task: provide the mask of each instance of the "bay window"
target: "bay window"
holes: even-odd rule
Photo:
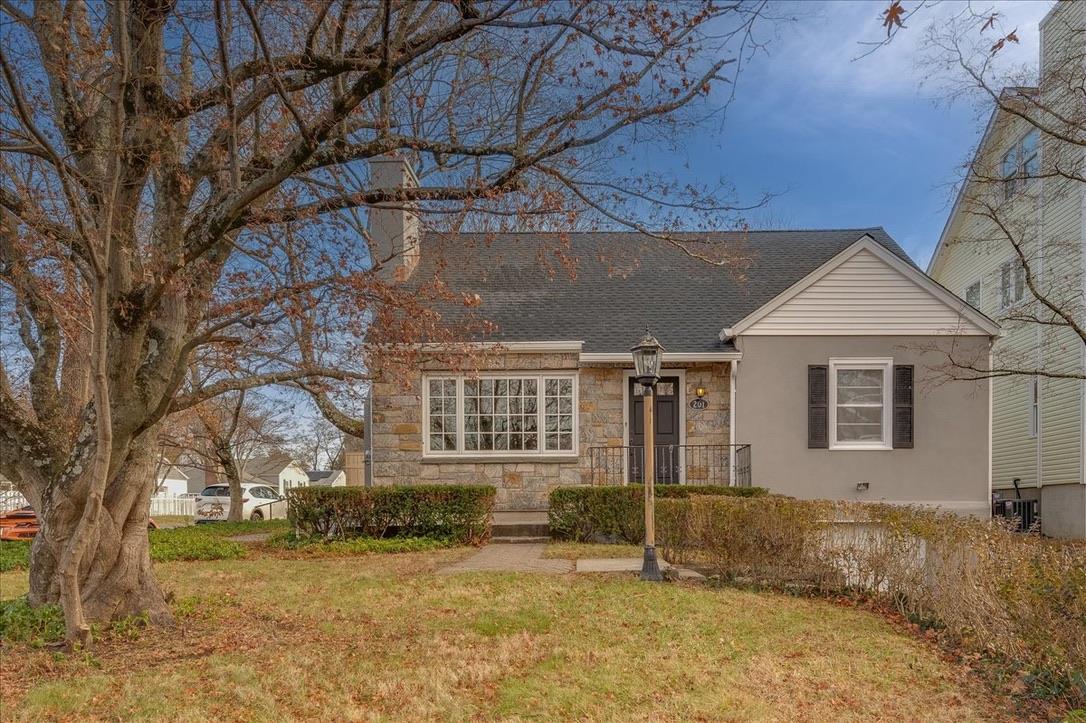
[[[829,367],[829,425],[831,449],[892,449],[890,434],[891,429],[892,389],[892,373],[893,363],[891,359],[831,359]]]
[[[576,377],[568,374],[481,375],[476,377],[445,375],[427,376],[424,380],[424,456],[535,456],[576,454]]]

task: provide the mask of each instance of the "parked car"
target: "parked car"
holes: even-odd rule
[[[270,486],[251,483],[242,483],[242,518],[255,521],[282,518],[286,518],[287,503],[285,498]],[[219,484],[206,487],[196,499],[194,519],[196,524],[228,520],[230,507],[230,496],[229,485]]]
[[[35,511],[30,506],[26,506],[0,514],[0,541],[32,540],[40,528]],[[148,520],[148,529],[157,529],[157,525],[153,519]]]

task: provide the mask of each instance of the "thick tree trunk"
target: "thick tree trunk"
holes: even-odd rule
[[[79,566],[79,588],[86,622],[107,622],[132,615],[146,614],[153,624],[170,624],[172,615],[153,573],[149,550],[148,527],[150,494],[155,483],[153,457],[149,449],[134,450],[107,483],[102,512],[90,534],[90,541]],[[75,532],[86,501],[69,497],[47,505],[40,516],[42,528],[32,543],[30,565],[30,604],[61,603],[61,580],[59,566],[64,546]]]

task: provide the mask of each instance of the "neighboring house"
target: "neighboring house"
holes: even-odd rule
[[[158,467],[158,483],[154,495],[162,497],[177,497],[189,491],[189,478],[182,468],[163,457],[160,461]]]
[[[346,486],[347,480],[346,472],[342,470],[312,470],[307,472],[309,482],[311,486],[324,486],[335,487]]]
[[[291,488],[308,486],[310,482],[307,472],[296,462],[287,455],[282,454],[256,457],[245,462],[243,469],[243,476],[249,481],[266,484],[278,490],[281,495]]]
[[[215,475],[209,474],[204,468],[188,465],[184,465],[181,469],[188,479],[188,483],[186,492],[192,494],[199,494],[203,489],[216,481]]]
[[[752,484],[797,497],[930,504],[965,514],[990,515],[989,442],[989,384],[985,381],[937,384],[935,367],[951,344],[986,359],[999,326],[923,274],[882,228],[686,234],[687,250],[712,257],[724,243],[750,259],[738,272],[709,264],[670,244],[634,233],[508,234],[419,234],[409,211],[371,210],[371,229],[381,243],[411,247],[402,256],[410,284],[424,284],[438,274],[452,294],[479,294],[479,304],[441,304],[442,321],[455,329],[471,315],[487,319],[497,330],[477,340],[485,354],[473,356],[479,374],[434,361],[424,363],[405,391],[402,380],[375,378],[368,407],[372,483],[483,483],[496,485],[498,509],[544,509],[550,491],[559,485],[618,484],[641,479],[643,399],[632,377],[631,348],[649,327],[666,349],[656,403],[657,480],[686,483]],[[540,263],[541,250],[560,248],[577,262],[575,278],[559,267],[553,274]],[[378,183],[412,177],[388,159],[374,168]]]
[[[993,348],[996,361],[1028,369],[1042,369],[1058,374],[1081,375],[1086,368],[1086,347],[1071,329],[1023,320],[1030,316],[1044,317],[1044,311],[1026,288],[1023,269],[1006,232],[1022,239],[1029,268],[1047,294],[1066,301],[1061,305],[1083,320],[1082,300],[1086,295],[1086,191],[1086,183],[1072,181],[1049,172],[1056,166],[1071,173],[1083,168],[1081,145],[1075,147],[1044,134],[1018,115],[997,110],[992,115],[972,163],[976,174],[963,185],[928,269],[933,278],[1003,324],[1004,333]],[[1042,533],[1063,537],[1086,537],[1086,384],[1081,379],[1015,375],[993,380],[993,488],[996,498],[1038,500]],[[1006,88],[1001,98],[1028,110],[1033,102],[1082,118],[1082,94],[1067,94],[1068,82],[1052,77],[1081,62],[1081,30],[1076,34],[1068,29],[1086,27],[1086,3],[1059,3],[1041,23],[1041,82],[1039,88]]]

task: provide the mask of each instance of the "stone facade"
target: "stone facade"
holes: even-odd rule
[[[578,378],[579,446],[576,454],[560,457],[543,457],[513,453],[506,457],[423,458],[422,372],[443,371],[438,367],[422,369],[406,390],[399,382],[376,380],[373,386],[371,430],[373,484],[447,483],[492,484],[498,489],[497,504],[498,509],[546,509],[549,492],[557,486],[593,483],[589,449],[596,447],[619,447],[624,444],[625,416],[623,408],[626,379],[623,366],[580,364],[577,354],[533,353],[492,354],[480,363],[480,373],[517,370],[575,372]],[[685,433],[687,445],[729,443],[729,367],[727,363],[691,365],[668,365],[668,369],[685,368]],[[699,386],[704,387],[711,406],[704,410],[691,410],[688,405]],[[687,481],[696,484],[704,473],[693,466],[687,470]]]

